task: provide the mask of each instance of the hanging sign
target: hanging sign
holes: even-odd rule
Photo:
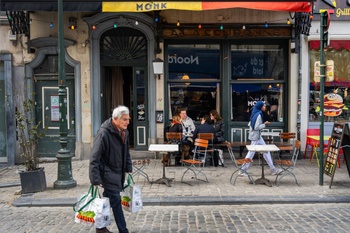
[[[327,60],[326,63],[326,82],[330,82],[334,81],[334,61],[332,60]],[[320,70],[321,66],[320,65],[320,61],[316,61],[314,64],[314,82],[320,82],[320,72],[321,74]]]

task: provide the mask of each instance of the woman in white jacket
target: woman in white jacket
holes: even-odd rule
[[[261,135],[261,130],[266,127],[266,125],[270,124],[269,120],[264,122],[263,110],[264,112],[266,108],[266,106],[263,101],[258,101],[254,106],[250,117],[250,121],[248,125],[250,129],[249,130],[249,140],[251,140],[251,145],[267,145]],[[282,169],[275,168],[270,152],[268,152],[263,154],[263,156],[269,167],[272,175],[276,175],[281,173]],[[251,163],[246,163],[248,164],[243,165],[242,170],[244,170],[245,171],[240,171],[240,175],[247,176],[246,170],[250,167]],[[254,151],[248,151],[246,158],[250,158],[251,159],[254,157],[255,153]]]

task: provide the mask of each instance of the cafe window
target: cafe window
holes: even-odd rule
[[[168,45],[168,56],[169,74],[168,87],[169,109],[169,118],[180,108],[184,108],[187,109],[187,115],[194,120],[199,120],[199,117],[205,114],[209,114],[209,110],[216,109],[218,103],[220,94],[219,95],[220,65],[220,46],[216,44],[183,44],[179,45]]]
[[[236,84],[232,85],[232,109],[231,113],[233,121],[249,121],[250,115],[254,105],[258,101],[264,101],[266,105],[266,109],[264,113],[264,120],[272,122],[283,122],[283,84],[277,84]]]
[[[317,79],[315,81],[315,73],[317,73],[317,66],[315,69],[315,62],[319,61],[320,55],[320,45],[319,41],[310,41],[310,84],[309,107],[309,121],[319,121],[320,111],[320,102],[321,98],[324,98],[324,122],[332,122],[342,120],[350,121],[350,97],[348,94],[350,87],[350,41],[340,40],[339,41],[331,40],[329,46],[325,49],[324,54],[325,62],[329,61],[334,64],[333,67],[328,66],[326,70],[333,69],[333,72],[326,72],[328,76],[333,75],[334,77],[333,81],[329,81],[329,76],[324,84],[324,96],[320,97],[320,84]]]
[[[231,115],[231,121],[244,122],[249,121],[250,114],[256,101],[264,101],[266,105],[265,120],[272,122],[284,122],[284,93],[286,86],[285,84],[287,79],[285,70],[286,70],[287,59],[286,50],[287,46],[279,44],[244,44],[236,45],[231,45],[231,100],[232,104]]]
[[[281,71],[283,71],[285,62],[284,57],[284,49],[279,45],[231,45],[231,59],[232,79],[235,80],[277,80],[283,80],[284,76],[280,76]]]

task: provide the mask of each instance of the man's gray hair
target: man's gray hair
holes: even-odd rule
[[[131,113],[130,112],[128,108],[129,107],[123,106],[120,106],[116,107],[113,111],[112,118],[115,119],[115,118],[119,119],[123,116],[121,115],[127,114]]]

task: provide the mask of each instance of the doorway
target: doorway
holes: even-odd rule
[[[34,77],[34,89],[36,106],[35,107],[35,112],[36,124],[40,123],[40,127],[43,131],[45,135],[43,138],[38,139],[38,152],[40,157],[55,157],[61,148],[60,139],[60,127],[59,98],[58,89],[59,91],[58,82],[58,54],[46,54],[41,63],[33,69]],[[67,148],[72,156],[75,156],[76,142],[76,113],[75,90],[76,92],[75,84],[74,67],[65,62],[65,70],[67,106],[66,112],[67,126],[67,137],[68,141]]]
[[[113,66],[112,67],[108,66],[103,68],[104,70],[101,82],[102,96],[102,110],[101,121],[102,123],[106,120],[111,117],[114,109],[115,108],[120,105],[124,105],[130,109],[130,115],[131,119],[133,119],[132,89],[133,85],[133,76],[132,67],[128,66],[127,67]],[[134,138],[133,127],[134,129],[133,121],[131,120],[128,127],[130,139],[130,147],[134,147]]]
[[[146,109],[147,109],[147,85],[145,85],[147,78],[145,74],[146,68],[143,66],[106,66],[102,68],[103,74],[101,81],[101,91],[102,95],[101,110],[101,115],[102,123],[106,120],[111,117],[114,108],[120,105],[126,105],[130,110],[130,116],[131,120],[128,128],[130,135],[130,147],[136,150],[144,150],[147,148],[148,128],[148,117]]]

